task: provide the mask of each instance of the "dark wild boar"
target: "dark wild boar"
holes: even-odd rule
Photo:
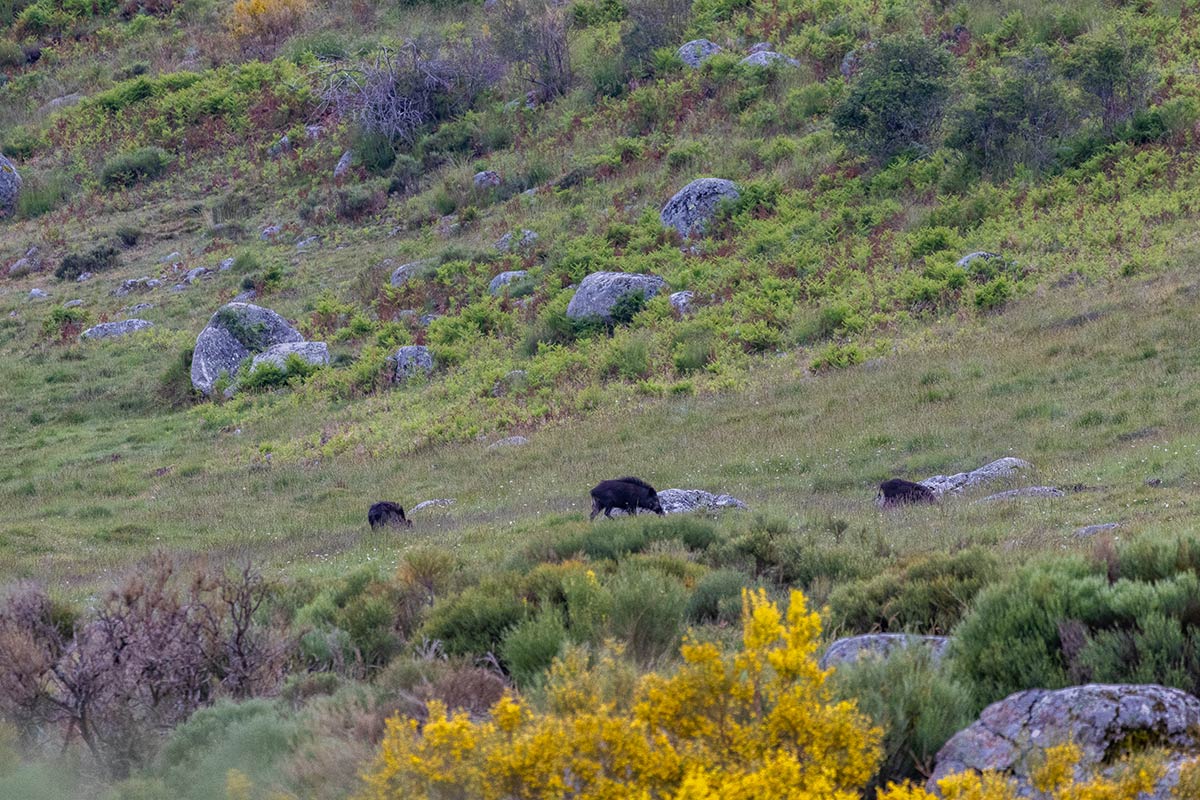
[[[899,478],[893,478],[881,483],[876,500],[880,507],[885,508],[908,504],[931,503],[936,502],[936,496],[931,489],[921,484]]]
[[[617,479],[603,481],[590,491],[593,502],[590,520],[594,520],[597,514],[603,512],[605,516],[611,518],[612,509],[619,509],[631,514],[636,514],[639,507],[661,515],[665,513],[660,505],[656,491],[647,483],[635,477],[624,477]]]
[[[398,504],[386,501],[382,501],[372,505],[368,512],[368,521],[372,530],[381,527],[412,527],[412,522],[406,519],[404,509]]]

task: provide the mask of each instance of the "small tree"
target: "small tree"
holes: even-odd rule
[[[886,36],[864,58],[863,66],[842,102],[833,110],[833,122],[851,146],[882,163],[908,150],[923,154],[934,148],[940,134],[941,123],[950,94],[948,79],[951,56],[941,45],[918,36]]]
[[[1124,28],[1110,25],[1078,37],[1066,55],[1063,66],[1067,75],[1077,81],[1080,87],[1097,100],[1104,130],[1110,134],[1116,125],[1131,118],[1146,107],[1154,77],[1149,62],[1150,50],[1147,44],[1129,33]]]

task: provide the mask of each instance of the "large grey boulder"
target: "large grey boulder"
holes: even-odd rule
[[[1029,771],[1037,765],[1039,754],[1047,748],[1071,741],[1082,751],[1080,767],[1084,769],[1100,766],[1127,744],[1142,742],[1172,750],[1195,752],[1200,746],[1200,699],[1180,690],[1156,685],[1089,684],[1054,691],[1035,689],[1019,692],[985,708],[977,721],[951,738],[937,754],[935,767],[927,786],[932,791],[939,780],[953,774],[991,770],[1011,774],[1023,795],[1033,797]],[[1167,798],[1178,773],[1169,769],[1150,798]]]
[[[94,339],[118,337],[153,327],[153,323],[140,319],[128,319],[123,321],[103,323],[90,328],[82,332],[81,339]]]
[[[639,292],[647,299],[654,296],[664,285],[665,281],[661,276],[612,272],[596,272],[584,278],[568,305],[567,316],[572,319],[583,319],[598,317],[608,322],[612,321],[611,312],[616,303],[627,294]]]
[[[678,191],[661,210],[660,219],[665,226],[674,227],[684,238],[703,235],[720,202],[727,199],[735,200],[740,196],[736,184],[729,180],[714,178],[702,178],[693,181]]]
[[[22,184],[22,180],[14,164],[0,153],[0,219],[15,214]]]
[[[410,345],[399,348],[394,355],[388,357],[389,376],[392,382],[397,383],[402,382],[417,375],[427,375],[433,370],[434,366],[432,355],[425,346]]]
[[[222,373],[235,378],[239,365],[249,356],[263,352],[278,344],[304,341],[302,336],[274,311],[248,303],[232,302],[217,310],[196,340],[191,369],[191,380],[194,388],[209,396]]]
[[[706,39],[698,39],[687,42],[678,49],[677,54],[681,61],[687,66],[694,69],[699,67],[710,58],[722,51],[721,47]]]
[[[703,490],[670,488],[657,492],[661,506],[666,514],[687,513],[698,511],[710,511],[729,508],[748,510],[748,506],[742,501],[728,494],[722,494],[716,495]]]
[[[528,271],[524,270],[516,270],[503,272],[496,276],[490,281],[488,289],[489,293],[493,295],[498,295],[503,294],[505,287],[514,282],[523,279],[528,275]]]
[[[299,357],[308,364],[322,366],[329,364],[329,356],[327,344],[323,342],[300,341],[302,342],[284,342],[270,347],[261,353],[254,356],[251,365],[251,372],[264,363],[269,363],[282,370],[286,370],[287,357],[294,355]]]
[[[796,67],[800,66],[800,61],[777,52],[760,50],[749,55],[740,62],[741,65],[750,67],[763,68],[774,67],[779,66]]]
[[[1004,491],[981,498],[978,502],[988,502],[1032,497],[1036,498],[1059,497],[1065,496],[1065,492],[1056,487],[1044,486],[1030,486]]]
[[[854,663],[864,656],[886,658],[896,651],[911,647],[924,647],[929,649],[931,658],[935,664],[941,661],[950,643],[949,637],[939,636],[926,636],[910,634],[869,634],[838,639],[829,646],[819,660],[819,665],[821,669]]]
[[[1032,466],[1029,462],[1013,457],[1004,457],[970,472],[957,473],[953,475],[936,475],[920,482],[938,494],[955,493],[996,481],[1009,479]]]
[[[430,260],[426,259],[403,264],[393,270],[390,277],[390,282],[393,287],[398,287],[402,285],[410,279],[421,274],[434,263]]]

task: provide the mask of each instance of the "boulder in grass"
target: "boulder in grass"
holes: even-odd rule
[[[420,502],[410,509],[408,513],[412,513],[433,508],[443,508],[452,506],[455,501],[451,498],[437,498]]]
[[[504,293],[506,287],[510,284],[524,278],[528,275],[528,271],[524,270],[514,270],[500,273],[491,280],[488,288],[489,294],[498,296]]]
[[[162,285],[162,281],[158,279],[145,276],[139,278],[126,280],[113,290],[111,294],[117,297],[123,297],[133,293],[138,293],[147,292]]]
[[[935,664],[940,662],[949,648],[950,637],[887,633],[855,636],[838,639],[829,646],[819,660],[819,667],[823,669],[856,662],[865,656],[885,658],[897,651],[910,647],[924,647],[929,649],[931,658]]]
[[[959,493],[965,490],[997,481],[1010,479],[1033,466],[1029,462],[1013,457],[1005,457],[992,462],[970,472],[957,473],[953,475],[938,475],[919,482],[939,495],[950,493]]]
[[[244,302],[232,302],[217,310],[197,338],[191,368],[191,380],[194,387],[205,395],[210,395],[221,376],[235,377],[239,366],[244,359],[267,350],[278,344],[303,342],[303,336],[274,311]]]
[[[347,150],[342,155],[335,166],[334,173],[334,178],[339,179],[345,176],[349,171],[353,163],[354,154],[352,150]]]
[[[387,358],[390,379],[394,383],[400,383],[419,375],[429,375],[435,366],[431,353],[427,347],[414,345],[400,347],[393,356]]]
[[[1003,258],[999,254],[983,251],[977,251],[968,254],[959,259],[956,263],[956,265],[963,268],[967,267],[977,260],[989,261]]]
[[[506,233],[495,242],[494,247],[499,253],[504,254],[511,252],[525,252],[535,245],[539,237],[536,232],[526,229],[521,229],[519,239],[511,232]]]
[[[275,345],[254,356],[251,365],[251,372],[261,364],[269,363],[282,370],[286,370],[288,357],[295,355],[310,365],[324,366],[329,364],[329,357],[328,348],[325,342],[286,342]]]
[[[477,173],[473,176],[472,182],[475,189],[483,190],[496,188],[500,186],[502,182],[502,178],[497,172],[490,170],[485,170]]]
[[[714,494],[703,490],[693,489],[681,489],[673,488],[659,491],[658,495],[659,501],[665,513],[669,514],[694,512],[699,511],[711,511],[730,508],[744,510],[748,510],[748,506],[742,501],[737,498],[727,494]]]
[[[706,39],[698,39],[687,42],[678,49],[677,54],[681,61],[687,66],[694,69],[699,67],[706,61],[722,51],[721,47]]]
[[[12,216],[16,213],[18,201],[22,185],[22,179],[15,165],[8,159],[0,153],[0,219]]]
[[[568,305],[566,313],[569,318],[580,320],[592,318],[599,318],[607,322],[613,322],[612,312],[617,303],[625,296],[634,293],[641,293],[646,300],[652,297],[664,286],[665,282],[661,276],[614,272],[596,272],[584,278]]]
[[[1043,486],[1032,486],[1008,490],[981,498],[978,502],[987,502],[1025,498],[1052,498],[1065,496],[1065,492],[1057,487]]]
[[[703,236],[721,201],[736,200],[740,196],[737,185],[730,180],[715,178],[700,178],[691,182],[678,191],[664,206],[660,213],[660,218],[664,226],[675,228],[684,238]]]
[[[777,52],[766,50],[760,50],[744,58],[740,63],[744,66],[760,68],[779,67],[800,67],[800,61]]]
[[[390,277],[390,284],[394,287],[398,287],[402,285],[412,278],[420,275],[430,269],[434,262],[428,259],[425,259],[400,265],[393,270]]]
[[[86,339],[115,338],[153,327],[153,323],[140,319],[128,319],[122,321],[103,323],[90,328],[82,332],[81,338]]]
[[[669,297],[669,302],[678,314],[682,315],[686,315],[691,309],[694,297],[694,293],[690,289],[673,293]]]

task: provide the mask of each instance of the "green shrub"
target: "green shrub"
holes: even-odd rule
[[[78,307],[69,308],[60,306],[53,309],[43,321],[43,332],[48,338],[63,339],[74,338],[88,323],[91,317],[89,313],[83,309]]]
[[[6,39],[0,39],[0,68],[15,68],[24,65],[25,61],[25,53],[21,46],[16,42]],[[0,18],[0,25],[6,24]],[[0,4],[0,12],[4,9]]]
[[[643,663],[666,656],[675,650],[681,637],[688,594],[681,583],[657,570],[630,566],[622,568],[608,585],[612,595],[610,631],[613,636],[627,643],[631,655]]]
[[[548,609],[514,626],[504,635],[500,648],[501,660],[518,686],[528,686],[534,683],[537,677],[549,667],[567,640],[567,633],[561,613],[556,609]]]
[[[990,281],[977,289],[974,296],[974,303],[977,308],[983,311],[995,310],[1006,304],[1013,296],[1015,292],[1014,286],[1008,278],[1001,276]]]
[[[980,590],[998,578],[999,564],[993,555],[977,548],[951,555],[935,554],[868,578],[840,585],[828,597],[827,629],[843,634],[877,632],[915,632],[945,635],[959,622]]]
[[[140,240],[143,232],[138,228],[128,225],[124,225],[117,228],[114,233],[116,237],[124,247],[131,248],[136,246]]]
[[[158,381],[157,396],[168,408],[175,409],[183,408],[193,403],[197,399],[198,395],[191,381],[191,368],[194,349],[190,347],[183,350],[177,358],[173,359]]]
[[[634,336],[613,340],[603,365],[604,372],[618,375],[622,378],[629,380],[635,380],[646,376],[649,369],[649,345],[646,336]]]
[[[65,257],[55,271],[55,276],[62,280],[74,280],[86,272],[99,272],[107,270],[117,265],[117,251],[113,246],[105,245],[97,247],[86,253],[71,254]]]
[[[305,379],[315,373],[320,367],[293,353],[287,356],[282,367],[270,361],[264,361],[252,370],[248,370],[239,376],[238,388],[249,391],[259,391],[272,389]]]
[[[161,148],[152,146],[117,155],[105,162],[101,170],[101,183],[107,187],[123,187],[130,186],[145,180],[157,177],[165,171],[170,161],[168,154]]]
[[[421,632],[424,637],[441,642],[445,652],[451,655],[479,655],[497,651],[507,631],[525,619],[526,609],[516,597],[512,587],[497,577],[490,577],[459,595],[437,602],[431,610]]]
[[[884,758],[871,786],[882,787],[890,781],[919,780],[928,773],[937,752],[948,739],[975,720],[976,710],[969,689],[935,665],[928,650],[922,647],[911,647],[891,654],[886,658],[865,657],[854,663],[837,667],[830,684],[837,699],[856,701],[859,709],[883,730]]]
[[[685,613],[688,621],[695,623],[704,623],[717,622],[732,624],[739,620],[741,611],[741,591],[753,581],[742,572],[731,569],[719,569],[705,575],[696,585],[688,599]]]
[[[55,209],[70,196],[75,187],[74,181],[66,174],[58,172],[47,174],[35,175],[25,180],[18,198],[17,215],[22,218],[29,219],[38,217]]]

